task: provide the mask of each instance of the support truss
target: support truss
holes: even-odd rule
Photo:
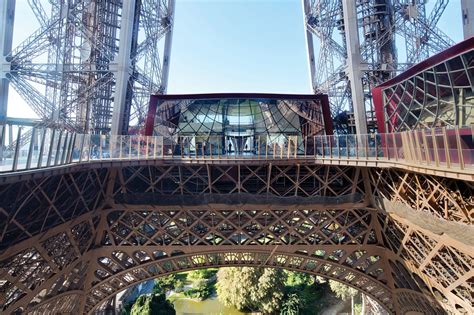
[[[344,111],[353,111],[356,104],[365,107],[366,115],[362,119],[367,122],[369,129],[375,130],[375,116],[372,102],[371,89],[418,62],[453,45],[453,41],[436,26],[449,3],[449,0],[438,0],[431,11],[427,12],[425,0],[370,0],[354,2],[354,12],[344,12],[344,10],[352,10],[352,6],[342,0],[302,0],[304,8],[305,24],[307,30],[308,52],[314,93],[327,93],[330,97],[332,114],[336,119],[336,127],[341,132],[348,132],[337,127],[339,123],[348,119],[337,115]],[[351,89],[351,82],[360,88],[362,94],[359,98]],[[315,55],[313,36],[319,44]],[[351,55],[357,60],[351,62]]]
[[[196,164],[139,166],[107,169],[92,169],[45,177],[37,176],[31,179],[18,178],[0,186],[2,225],[0,256],[0,304],[4,312],[25,312],[41,314],[48,311],[90,313],[107,307],[117,293],[143,281],[175,272],[215,266],[266,266],[301,271],[340,281],[365,293],[390,312],[403,314],[410,311],[437,314],[448,312],[472,312],[474,240],[454,232],[439,233],[454,224],[464,224],[464,233],[472,228],[455,203],[445,203],[444,199],[466,198],[463,182],[444,179],[442,188],[437,185],[441,179],[392,170],[377,171],[351,166],[293,165],[283,161],[279,164],[200,165]],[[422,201],[414,204],[414,193],[407,193],[421,178],[433,188],[418,192]],[[447,204],[449,217],[438,215]],[[416,214],[424,215],[421,220]]]
[[[109,0],[105,1],[55,1],[29,0],[28,2],[38,20],[38,29],[20,44],[6,53],[2,69],[7,69],[5,75],[11,85],[23,98],[41,119],[43,125],[52,125],[62,128],[88,133],[108,133],[115,123],[114,133],[128,132],[129,122],[134,126],[143,126],[150,94],[164,93],[166,89],[169,64],[174,6],[174,0],[134,0],[133,6],[129,6],[130,1]],[[115,118],[112,122],[113,113],[118,111]]]

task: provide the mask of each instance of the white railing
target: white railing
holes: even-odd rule
[[[87,135],[49,129],[39,129],[13,128],[0,124],[0,143],[5,143],[9,139],[9,145],[0,146],[0,172],[11,172],[79,163],[87,163],[99,161],[160,159],[191,160],[199,159],[206,160],[249,159],[258,160],[293,159],[328,160],[389,161],[428,167],[471,171],[474,164],[473,128],[454,129],[448,130],[443,128],[386,134],[318,136],[306,137],[292,135],[278,136],[258,136],[252,139],[252,145],[237,149],[231,145],[239,141],[229,141],[229,137],[217,136],[207,137],[205,142],[197,142],[191,137],[131,136],[119,136]],[[32,133],[28,140],[18,141],[26,131]]]

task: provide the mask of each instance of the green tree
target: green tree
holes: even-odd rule
[[[358,290],[357,290],[337,281],[329,280],[329,284],[331,289],[335,294],[336,296],[345,301],[351,298],[352,298],[358,294]]]
[[[228,306],[233,306],[241,310],[258,310],[266,314],[274,313],[280,309],[284,294],[284,283],[286,276],[281,270],[269,268],[261,268],[239,267],[237,268],[221,268],[217,274],[217,292],[219,300]]]
[[[284,294],[284,284],[286,276],[284,272],[280,269],[270,268],[264,268],[262,273],[258,280],[257,288],[253,290],[254,294],[252,297],[257,305],[259,305],[259,310],[265,314],[270,314],[275,312],[279,310],[282,303],[283,298]]]
[[[233,306],[240,310],[254,310],[258,307],[252,297],[257,288],[258,279],[261,273],[257,268],[243,267],[231,267],[229,268],[220,268],[217,274],[217,281],[216,285],[218,298],[221,302],[227,306]]]
[[[176,311],[174,310],[174,306],[167,300],[165,294],[156,294],[149,296],[143,295],[139,297],[133,305],[131,310],[130,315],[175,315]]]
[[[285,269],[286,279],[285,285],[288,286],[292,287],[299,286],[306,286],[311,285],[315,282],[312,276],[306,273],[301,272],[287,271]]]
[[[201,300],[204,300],[210,297],[212,293],[212,285],[210,284],[205,280],[196,280],[195,283],[195,287],[189,290],[185,291],[185,295],[189,297]]]
[[[144,295],[140,295],[133,305],[130,312],[130,315],[134,315],[149,314],[150,310],[149,311],[149,306],[148,297]]]
[[[346,300],[351,299],[351,309],[353,315],[354,313],[354,297],[358,294],[358,290],[355,289],[336,281],[330,280],[329,279],[329,284],[331,289],[335,294],[335,295],[343,300]]]
[[[209,268],[207,269],[201,269],[190,271],[188,275],[189,279],[194,281],[196,280],[209,279],[213,277],[217,272],[217,269]]]
[[[297,294],[293,293],[292,295],[291,293],[283,304],[281,308],[280,315],[297,315],[299,314],[301,301],[299,296]]]
[[[176,284],[177,280],[177,278],[175,274],[169,274],[171,275],[161,277],[154,280],[155,284],[154,285],[153,291],[155,294],[164,293],[169,290],[173,290]]]

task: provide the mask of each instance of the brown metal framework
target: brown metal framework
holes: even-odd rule
[[[415,310],[426,314],[473,313],[474,272],[472,214],[472,183],[390,169],[373,169],[355,166],[319,165],[309,162],[296,163],[282,160],[271,163],[267,161],[252,165],[243,161],[225,164],[173,163],[158,165],[152,161],[140,166],[121,166],[118,162],[106,168],[77,170],[49,176],[47,170],[37,170],[31,178],[25,174],[13,174],[0,188],[0,307],[4,313],[21,312],[36,314],[51,313],[91,313],[110,304],[116,293],[143,281],[178,271],[217,266],[266,266],[301,271],[337,280],[360,290],[383,305],[389,312],[399,314]]]
[[[474,38],[469,38],[417,64],[401,74],[381,84],[372,90],[377,114],[378,131],[383,132],[397,132],[417,129],[441,127],[447,127],[451,129],[455,127],[469,126],[473,123],[472,119],[474,106]]]

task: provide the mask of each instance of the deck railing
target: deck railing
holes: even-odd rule
[[[244,145],[240,139],[241,148],[237,146],[237,136],[233,142],[222,136],[210,136],[198,143],[193,137],[131,136],[112,136],[80,134],[50,129],[37,129],[25,130],[21,128],[7,132],[7,126],[3,125],[0,129],[0,143],[5,143],[7,134],[11,144],[0,146],[0,172],[11,172],[51,167],[76,163],[88,163],[97,161],[163,159],[184,160],[218,160],[235,159],[258,160],[299,159],[320,160],[391,161],[395,163],[406,163],[417,166],[472,171],[474,160],[473,128],[452,129],[448,130],[444,128],[385,134],[317,136],[305,137],[292,135],[278,136],[258,136],[251,139],[252,145]],[[27,131],[30,135],[26,140],[22,136]]]

